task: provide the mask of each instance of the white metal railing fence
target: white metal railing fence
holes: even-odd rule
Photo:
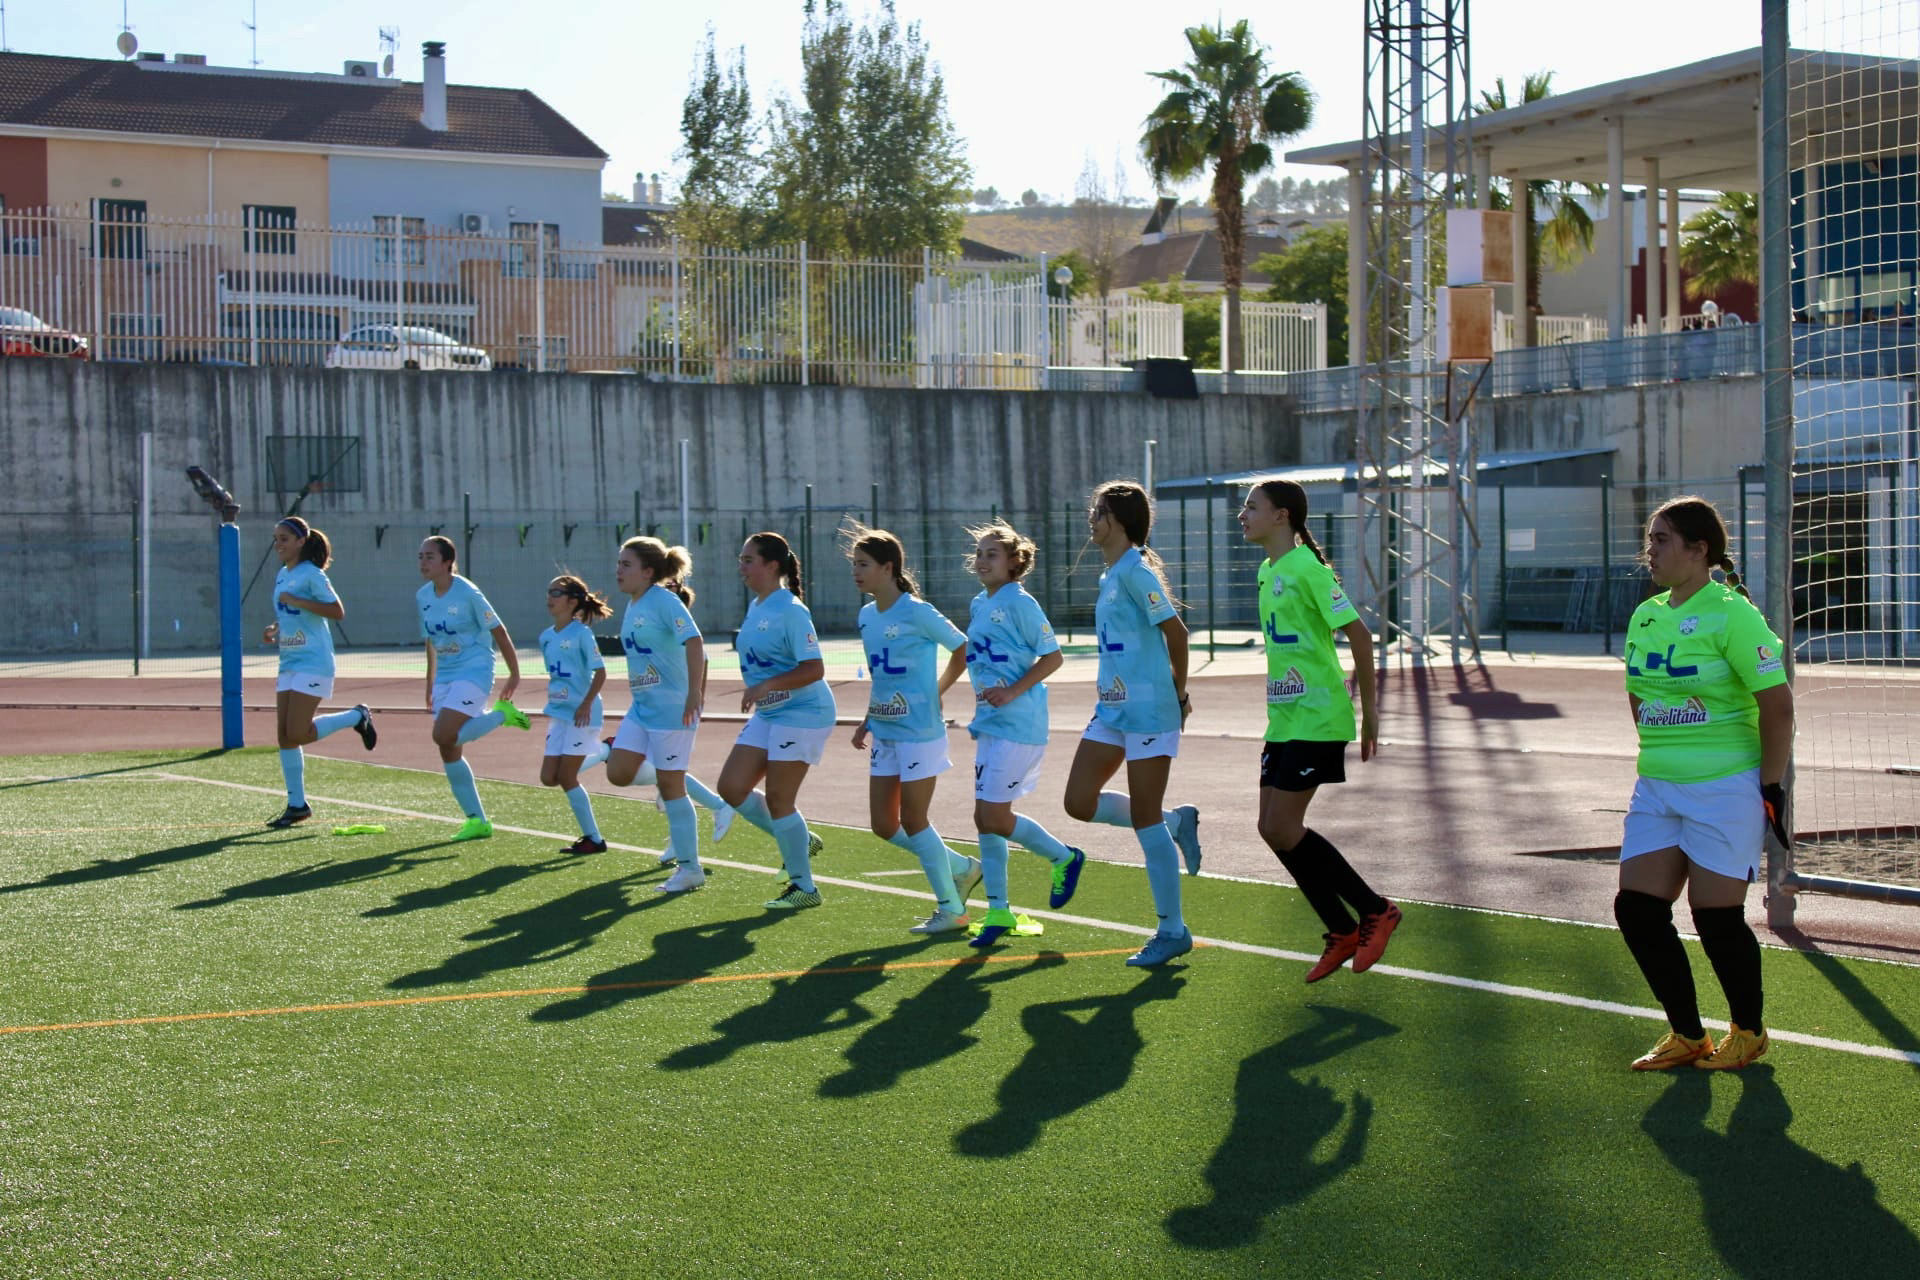
[[[449,360],[446,367],[628,372],[691,381],[1038,387],[1047,364],[1112,363],[1182,350],[1181,308],[1131,299],[1047,303],[1037,264],[982,267],[922,254],[904,259],[851,261],[810,258],[803,244],[749,252],[679,244],[613,246],[564,244],[551,224],[515,223],[503,232],[458,232],[410,218],[380,218],[365,226],[317,226],[281,220],[269,209],[193,218],[148,217],[137,205],[98,200],[84,207],[0,211],[0,308],[29,311],[46,325],[28,345],[101,359],[274,365],[379,364],[363,334],[347,349],[341,342],[368,326],[397,325],[433,330],[487,357]]]
[[[1299,372],[1327,368],[1327,309],[1324,303],[1261,302],[1243,300],[1241,304],[1244,362],[1240,368],[1247,372]]]
[[[1608,339],[1608,322],[1604,317],[1584,315],[1570,316],[1541,315],[1536,318],[1536,346],[1548,346],[1566,343],[1580,343]],[[1496,312],[1493,350],[1500,351],[1516,349],[1519,345],[1513,316],[1503,312]]]

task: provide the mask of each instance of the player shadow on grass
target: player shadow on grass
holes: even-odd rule
[[[145,760],[140,763],[73,774],[5,781],[0,783],[0,791],[63,784],[94,779],[136,775],[144,771],[217,758],[228,754],[225,749],[208,749],[196,753],[158,760]],[[155,779],[159,781],[176,781],[173,779]]]
[[[0,894],[20,893],[29,890],[93,883],[125,877],[152,874],[160,869],[219,853],[231,848],[265,847],[253,844],[253,836],[279,833],[260,832],[247,835],[230,835],[142,853],[119,859],[97,859],[82,866],[47,873],[40,880],[0,886]],[[275,845],[287,842],[275,839]]]
[[[442,885],[397,894],[389,905],[367,909],[360,914],[366,918],[382,918],[437,908],[489,896],[538,875],[579,866],[578,856],[566,855],[531,864],[509,864],[489,866],[473,874]]]
[[[383,852],[356,859],[316,863],[229,887],[215,897],[179,904],[178,911],[217,907],[251,899],[280,897],[335,888],[403,874],[435,862],[449,860],[450,855],[421,856],[442,846],[436,843]]]
[[[1794,1115],[1768,1064],[1755,1064],[1728,1078],[1719,1073],[1679,1070],[1644,1115],[1641,1127],[1675,1168],[1695,1180],[1700,1190],[1702,1217],[1730,1273],[1753,1280],[1763,1277],[1796,1278],[1838,1272],[1879,1276],[1920,1276],[1920,1242],[1913,1230],[1879,1202],[1876,1186],[1857,1161],[1841,1168],[1794,1142],[1788,1133]],[[1740,1090],[1723,1134],[1706,1127],[1716,1087]]]
[[[568,1021],[614,1009],[625,1002],[669,991],[750,956],[755,949],[752,933],[790,918],[786,913],[767,911],[757,915],[696,924],[654,935],[651,952],[641,959],[590,977],[581,993],[536,1009],[528,1018],[536,1022]],[[659,903],[677,901],[683,895],[654,895]]]
[[[450,956],[438,965],[396,977],[386,984],[391,989],[411,989],[477,981],[490,975],[566,958],[593,946],[599,935],[632,914],[672,901],[645,888],[651,868],[578,889],[531,907],[495,918],[489,925],[463,935],[461,940],[481,944]],[[638,898],[628,891],[640,890]]]
[[[1349,1104],[1315,1076],[1300,1077],[1307,1069],[1367,1042],[1397,1033],[1400,1028],[1368,1014],[1309,1004],[1314,1022],[1242,1061],[1236,1078],[1234,1119],[1231,1128],[1208,1163],[1204,1175],[1215,1196],[1210,1204],[1182,1207],[1167,1215],[1166,1232],[1176,1243],[1194,1249],[1216,1250],[1243,1246],[1257,1240],[1274,1210],[1302,1201],[1361,1162],[1374,1108],[1370,1097],[1356,1091]],[[1318,1159],[1316,1152],[1346,1121],[1346,1131],[1333,1151]]]
[[[1795,929],[1782,929],[1781,936],[1795,945],[1802,959],[1813,968],[1882,1036],[1889,1047],[1908,1053],[1920,1051],[1920,1037],[1908,1023],[1860,978],[1858,971],[1835,956],[1820,950],[1813,939]]]
[[[960,1155],[984,1158],[1009,1158],[1036,1144],[1047,1122],[1060,1119],[1125,1087],[1145,1040],[1136,1026],[1136,1014],[1149,1003],[1175,997],[1187,981],[1181,972],[1161,967],[1148,970],[1145,978],[1126,990],[1028,1006],[1021,1012],[1022,1025],[1032,1042],[1027,1053],[1002,1081],[997,1092],[998,1112],[959,1131],[953,1140]]]
[[[818,1091],[823,1098],[850,1098],[891,1090],[908,1071],[925,1068],[968,1049],[980,1039],[967,1030],[988,1012],[992,985],[1067,963],[1059,952],[1041,952],[1026,964],[987,964],[978,959],[953,965],[920,991],[900,1001],[889,1016],[864,1031],[846,1050],[847,1069],[822,1081]]]

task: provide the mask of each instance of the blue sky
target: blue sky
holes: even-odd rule
[[[1076,0],[896,1],[902,22],[917,21],[945,75],[952,118],[967,143],[977,182],[1012,197],[1029,186],[1048,196],[1068,197],[1089,156],[1110,172],[1119,158],[1129,194],[1143,199],[1151,189],[1137,158],[1139,122],[1160,95],[1146,72],[1178,65],[1185,52],[1183,25],[1245,15],[1270,49],[1274,68],[1302,72],[1319,97],[1315,126],[1290,147],[1357,137],[1361,129],[1362,0],[1295,1],[1237,11]],[[674,173],[680,108],[705,28],[711,24],[723,49],[744,45],[757,108],[797,82],[802,0],[716,0],[704,5],[595,0],[543,5],[520,0],[258,0],[258,56],[263,67],[337,73],[346,58],[377,58],[381,26],[400,28],[397,75],[419,80],[421,41],[445,40],[451,81],[530,88],[610,152],[605,186],[625,191],[636,172]],[[1478,0],[1473,4],[1472,61],[1477,89],[1501,74],[1513,85],[1527,72],[1548,67],[1563,91],[1758,45],[1759,0],[1611,0],[1603,6],[1546,6],[1527,0]],[[126,0],[127,16],[144,51],[204,53],[216,65],[247,66],[253,57],[252,0]],[[113,58],[123,0],[16,0],[5,6],[6,45],[15,51]],[[1295,177],[1331,177],[1333,170],[1298,169]]]

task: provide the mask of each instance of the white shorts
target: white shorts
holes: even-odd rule
[[[432,711],[436,716],[443,711],[451,711],[471,718],[485,713],[491,706],[490,690],[466,681],[452,681],[434,684],[432,691]]]
[[[1083,735],[1084,739],[1111,746],[1124,746],[1126,760],[1130,761],[1162,757],[1177,757],[1179,753],[1180,731],[1173,730],[1145,734],[1123,733],[1110,727],[1096,716],[1089,724]]]
[[[870,777],[899,777],[907,782],[936,777],[952,767],[944,734],[941,738],[922,742],[887,740],[870,737]]]
[[[599,744],[603,724],[597,720],[586,726],[576,726],[570,714],[558,717],[550,717],[544,753],[548,757],[586,756]]]
[[[633,753],[647,758],[656,770],[685,771],[689,768],[697,729],[656,730],[644,727],[630,717],[622,718],[614,740],[614,749]]]
[[[1663,849],[1677,846],[1692,863],[1717,874],[1750,882],[1757,879],[1766,826],[1764,803],[1760,794],[1757,768],[1728,777],[1704,782],[1680,783],[1642,777],[1637,780],[1625,820],[1621,851],[1622,860]]]
[[[807,728],[776,724],[759,715],[752,715],[747,721],[736,740],[736,745],[759,749],[765,752],[769,761],[801,761],[810,765],[818,764],[824,756],[827,744],[834,730],[832,725],[815,728]]]
[[[990,735],[983,735],[976,740],[975,800],[991,803],[1009,803],[1032,792],[1038,784],[1040,767],[1046,750],[1045,744],[1021,743]]]
[[[334,675],[303,672],[281,672],[276,687],[277,692],[293,692],[326,700],[332,696],[334,684]]]

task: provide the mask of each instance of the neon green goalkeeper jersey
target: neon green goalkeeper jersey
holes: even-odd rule
[[[1265,560],[1258,573],[1260,612],[1267,662],[1268,741],[1352,741],[1356,736],[1355,714],[1333,640],[1333,631],[1359,619],[1332,571],[1302,543],[1275,560]]]
[[[1629,623],[1625,656],[1627,692],[1641,699],[1637,715],[1639,775],[1674,782],[1704,782],[1758,767],[1762,757],[1754,692],[1786,683],[1780,642],[1756,607],[1732,587],[1712,581],[1675,608],[1666,591],[1638,606]]]

